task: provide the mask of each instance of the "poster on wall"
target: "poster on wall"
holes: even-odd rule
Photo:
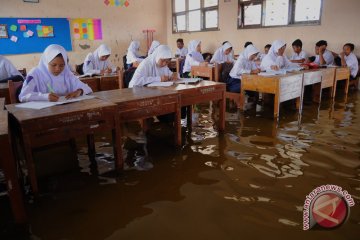
[[[102,38],[102,28],[101,19],[83,18],[79,18],[75,19],[71,19],[71,26],[73,37],[74,39],[79,40],[101,40]]]
[[[130,1],[128,0],[103,0],[104,4],[107,6],[123,7],[128,7],[130,5]]]
[[[5,24],[0,24],[0,38],[8,38],[7,29],[7,25]]]

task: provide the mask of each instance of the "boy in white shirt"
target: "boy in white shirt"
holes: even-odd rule
[[[292,56],[290,57],[290,61],[294,63],[304,63],[307,59],[307,54],[302,49],[302,45],[303,45],[301,40],[299,39],[297,39],[292,43],[292,47],[294,52]]]
[[[175,55],[177,57],[185,58],[188,52],[187,48],[184,47],[184,43],[183,39],[179,38],[178,40],[177,38],[177,49]]]
[[[343,47],[343,52],[338,55],[341,57],[341,65],[344,67],[349,67],[350,69],[351,80],[355,79],[358,73],[359,69],[359,65],[358,60],[355,54],[353,53],[354,49],[354,44],[350,43],[346,43]]]
[[[314,62],[315,63],[319,65],[332,65],[334,62],[334,57],[331,51],[327,50],[327,41],[323,40],[321,40],[317,42],[315,48],[315,52],[316,54]]]

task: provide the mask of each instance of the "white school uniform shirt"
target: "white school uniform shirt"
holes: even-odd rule
[[[181,57],[186,57],[187,53],[188,53],[188,49],[184,47],[180,49],[178,47],[175,53],[175,55],[179,55]]]
[[[302,50],[299,54],[294,52],[290,59],[291,60],[298,60],[307,59],[307,55],[305,51]]]
[[[171,59],[172,55],[171,49],[165,45],[160,45],[152,54],[143,61],[140,64],[136,70],[129,84],[129,88],[136,86],[143,86],[155,82],[161,82],[161,76],[166,76],[171,77],[173,73],[169,70],[168,66],[162,67],[157,67],[157,62],[161,59]]]
[[[67,55],[65,50],[61,45],[52,44],[47,47],[42,55],[38,66],[34,68],[29,72],[21,90],[19,97],[20,102],[37,101],[48,101],[48,97],[50,92],[52,91],[59,96],[64,96],[79,89],[82,89],[84,95],[91,93],[92,91],[90,87],[79,80],[69,69],[67,65]],[[64,59],[65,65],[64,69],[58,76],[54,76],[48,69],[49,62],[53,60],[60,52]]]
[[[287,68],[293,66],[299,66],[299,64],[294,63],[290,62],[288,58],[285,55],[281,56],[277,55],[280,48],[286,45],[287,44],[283,41],[281,40],[277,40],[272,43],[272,47],[269,50],[268,54],[262,59],[260,67],[262,71],[269,71],[271,70],[271,66],[276,65],[281,69],[282,68]]]
[[[110,55],[111,53],[111,49],[104,44],[101,44],[93,53],[89,53],[86,57],[84,62],[83,69],[84,74],[100,74],[102,70],[109,68],[114,72],[116,71],[116,67],[113,66],[108,59],[106,61],[102,61],[101,62],[100,57]]]
[[[245,49],[239,56],[229,74],[231,77],[237,79],[241,79],[241,75],[244,74],[250,74],[252,70],[254,70],[258,68],[255,62],[249,60],[252,55],[258,53],[258,49],[256,49],[254,45],[248,45]]]
[[[216,50],[211,60],[210,59],[210,63],[216,63],[220,64],[226,62],[234,62],[233,56],[231,54],[225,55],[225,50],[226,50],[233,47],[232,46],[229,42],[226,42],[226,43]]]
[[[139,57],[138,53],[140,46],[140,42],[138,41],[132,41],[128,48],[126,57],[127,61],[126,63],[129,64],[131,64],[135,62],[139,62],[139,63],[145,59]]]
[[[2,56],[0,56],[0,80],[10,78],[10,77],[19,75],[22,76],[22,75],[14,66],[9,60]]]
[[[160,47],[160,42],[159,42],[155,40],[154,40],[151,45],[148,52],[148,55],[151,55],[155,50],[159,45]]]
[[[333,52],[331,52],[326,49],[323,54],[324,59],[326,63],[326,65],[332,65],[334,62],[334,57],[332,53]],[[315,63],[319,65],[320,65],[320,56],[318,55],[317,54],[315,59],[314,62]]]
[[[191,72],[191,67],[194,66],[199,66],[200,64],[200,63],[204,62],[204,59],[201,53],[196,51],[197,46],[202,42],[198,40],[193,40],[189,42],[189,51],[187,55],[186,56],[184,65],[183,69],[183,73],[190,72]]]
[[[345,54],[344,58],[346,62],[348,68],[349,67],[350,69],[351,75],[354,79],[355,78],[357,74],[359,69],[359,65],[358,60],[356,56],[352,51],[347,57]]]

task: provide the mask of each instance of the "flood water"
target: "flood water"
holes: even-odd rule
[[[190,133],[183,127],[184,143],[182,149],[173,148],[171,128],[165,124],[154,124],[146,137],[138,132],[137,124],[127,124],[126,159],[126,169],[119,178],[114,175],[110,135],[96,136],[97,156],[97,170],[92,166],[86,154],[86,143],[78,140],[78,164],[80,171],[45,180],[45,184],[51,185],[39,199],[28,205],[31,230],[30,239],[56,240],[71,239],[105,239],[109,240],[122,239],[294,239],[360,239],[360,91],[351,93],[346,99],[340,93],[334,102],[324,99],[321,105],[305,103],[301,119],[291,106],[286,106],[281,109],[278,126],[271,117],[271,108],[258,106],[244,113],[238,112],[236,108],[227,109],[226,118],[226,132],[219,134],[216,127],[217,111],[213,104],[203,104],[198,106],[199,119]],[[319,229],[307,231],[302,231],[302,209],[306,195],[320,185],[335,184],[347,190],[355,200],[348,221],[338,229],[328,231]]]

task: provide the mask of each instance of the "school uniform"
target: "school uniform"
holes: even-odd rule
[[[19,97],[20,102],[37,101],[48,101],[50,91],[52,91],[59,96],[64,96],[68,94],[77,90],[82,89],[84,95],[91,93],[92,91],[90,87],[82,82],[69,70],[67,60],[67,54],[64,48],[60,45],[52,44],[47,47],[42,55],[38,66],[34,68],[29,72],[21,90]],[[65,65],[64,69],[58,76],[54,76],[48,69],[48,65],[60,52],[64,59]]]
[[[323,57],[326,63],[326,65],[332,65],[334,62],[334,57],[331,51],[330,51],[326,49],[323,54]],[[315,57],[314,63],[316,63],[316,64],[320,65],[320,57],[321,56],[317,55]]]
[[[282,68],[287,68],[293,66],[299,66],[299,64],[294,63],[290,62],[288,58],[284,55],[279,57],[278,53],[279,49],[286,45],[286,43],[281,40],[277,40],[272,43],[272,47],[269,50],[268,54],[265,56],[261,62],[260,67],[262,71],[268,71],[272,70],[271,67],[272,66],[276,65],[277,66],[281,69]]]
[[[151,83],[156,82],[161,82],[161,76],[166,76],[171,77],[173,73],[169,70],[168,66],[163,67],[159,67],[157,64],[160,59],[168,59],[172,57],[172,53],[170,48],[165,45],[160,45],[152,54],[143,61],[140,64],[136,70],[129,84],[129,88],[136,86],[144,86]]]
[[[204,59],[202,54],[196,50],[197,46],[202,42],[198,40],[193,40],[189,42],[189,51],[187,55],[186,56],[184,65],[183,70],[183,75],[186,77],[188,77],[188,75],[191,71],[191,67],[194,66],[199,66],[203,61],[204,63]]]
[[[148,52],[148,56],[152,54],[159,45],[160,47],[160,42],[159,42],[155,40],[156,41],[153,41],[150,47]]]
[[[227,91],[231,92],[240,93],[241,82],[241,78],[242,74],[250,74],[252,70],[254,70],[258,69],[258,67],[254,61],[250,61],[250,57],[254,54],[258,53],[259,51],[252,45],[248,45],[245,49],[239,56],[230,72],[229,77],[226,82],[227,86]]]
[[[132,67],[132,64],[135,62],[139,62],[139,63],[144,60],[141,56],[138,55],[138,53],[140,46],[140,42],[138,41],[132,41],[127,51],[126,59],[126,63],[128,66],[128,68]]]
[[[290,60],[300,60],[307,59],[307,55],[305,51],[302,50],[300,53],[296,53],[294,52],[290,58]]]
[[[180,49],[181,48],[178,48],[176,50],[175,55],[178,55],[180,57],[186,57],[187,53],[188,53],[188,49],[184,47]]]
[[[21,81],[23,80],[23,78],[21,74],[14,66],[9,60],[4,57],[0,55],[0,82],[5,82],[5,84],[8,80]]]
[[[113,66],[108,59],[104,61],[100,60],[101,57],[106,56],[111,54],[111,49],[104,44],[101,44],[93,53],[89,53],[86,57],[84,62],[83,69],[84,74],[98,74],[102,73],[100,72],[109,68],[114,72],[116,72],[116,67]]]
[[[345,55],[344,57],[347,67],[351,68],[350,69],[350,74],[352,79],[355,79],[358,73],[359,67],[358,59],[357,59],[356,55],[352,52],[347,56]]]
[[[210,59],[210,63],[216,63],[220,64],[226,62],[234,62],[234,59],[232,53],[231,55],[231,51],[228,55],[225,55],[225,51],[230,48],[232,48],[232,45],[228,42],[226,42],[226,43],[216,50],[211,60]]]

